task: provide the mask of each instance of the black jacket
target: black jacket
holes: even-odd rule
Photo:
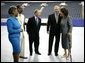
[[[30,17],[27,24],[26,29],[27,27],[27,33],[34,35],[39,34],[39,32],[41,24],[41,20],[42,19],[38,18],[39,22],[38,25],[36,21],[35,22],[35,17],[33,16],[34,17]]]
[[[54,34],[58,32],[60,32],[60,24],[61,18],[59,14],[58,19],[58,23],[56,23],[55,14],[51,14],[50,16],[49,14],[47,25],[47,31],[50,31],[50,33]]]

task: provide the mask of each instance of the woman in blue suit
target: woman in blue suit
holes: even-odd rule
[[[17,17],[18,13],[17,8],[15,7],[10,7],[8,11],[8,12],[10,16],[7,21],[7,25],[8,35],[9,40],[12,45],[13,49],[13,54],[14,62],[18,62],[19,58],[20,48],[20,36],[21,28],[19,27],[21,27],[19,23],[19,22],[16,17]]]

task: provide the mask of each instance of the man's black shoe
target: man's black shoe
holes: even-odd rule
[[[55,54],[55,56],[58,56],[58,54]]]
[[[36,54],[41,55],[41,53],[37,52],[36,53]]]
[[[48,55],[51,55],[51,53],[48,53]]]

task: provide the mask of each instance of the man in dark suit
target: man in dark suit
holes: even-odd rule
[[[34,12],[34,16],[29,18],[27,25],[27,32],[29,35],[29,47],[31,57],[32,55],[32,51],[33,53],[32,46],[32,45],[34,41],[35,52],[36,54],[41,55],[41,52],[40,54],[38,48],[39,50],[39,32],[41,24],[41,18],[39,18],[39,16],[40,14],[38,9],[37,8]]]
[[[51,55],[52,48],[54,36],[55,36],[55,46],[54,53],[55,51],[55,56],[58,56],[58,50],[59,46],[60,34],[60,24],[59,24],[61,20],[61,18],[59,12],[60,7],[56,5],[54,6],[54,10],[55,12],[53,14],[49,15],[47,25],[47,33],[49,33],[49,44],[48,51],[48,55]]]
[[[41,15],[41,14],[43,10],[47,5],[46,3],[42,3],[41,6],[41,8],[39,9],[35,9],[34,14],[34,16],[29,18],[28,22],[26,26],[27,30],[28,35],[29,33],[29,44],[30,56],[32,56],[32,51],[33,53],[32,46],[33,42],[34,42],[35,52],[36,54],[41,55],[41,53],[39,53],[39,32],[41,24],[41,18],[38,17]]]

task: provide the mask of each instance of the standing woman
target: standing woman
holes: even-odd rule
[[[26,59],[28,57],[25,57],[26,48],[25,47],[25,34],[24,36],[25,28],[25,16],[22,14],[23,10],[22,5],[17,4],[19,5],[15,6],[17,7],[18,13],[18,17],[17,17],[19,22],[21,26],[21,29],[24,31],[20,33],[20,48],[21,46],[20,58],[22,58]]]
[[[9,40],[12,45],[13,49],[13,56],[14,62],[18,62],[19,58],[20,48],[20,36],[21,28],[19,27],[21,27],[19,23],[19,22],[16,17],[18,16],[18,12],[16,7],[14,6],[9,8],[8,12],[10,16],[7,21],[7,25],[8,35]]]
[[[62,17],[61,23],[60,24],[62,36],[62,47],[64,50],[64,55],[63,56],[67,58],[68,58],[71,52],[71,48],[72,42],[71,43],[72,38],[71,40],[72,34],[72,23],[69,16],[68,15],[68,10],[65,8],[61,8],[60,11],[60,13]]]

